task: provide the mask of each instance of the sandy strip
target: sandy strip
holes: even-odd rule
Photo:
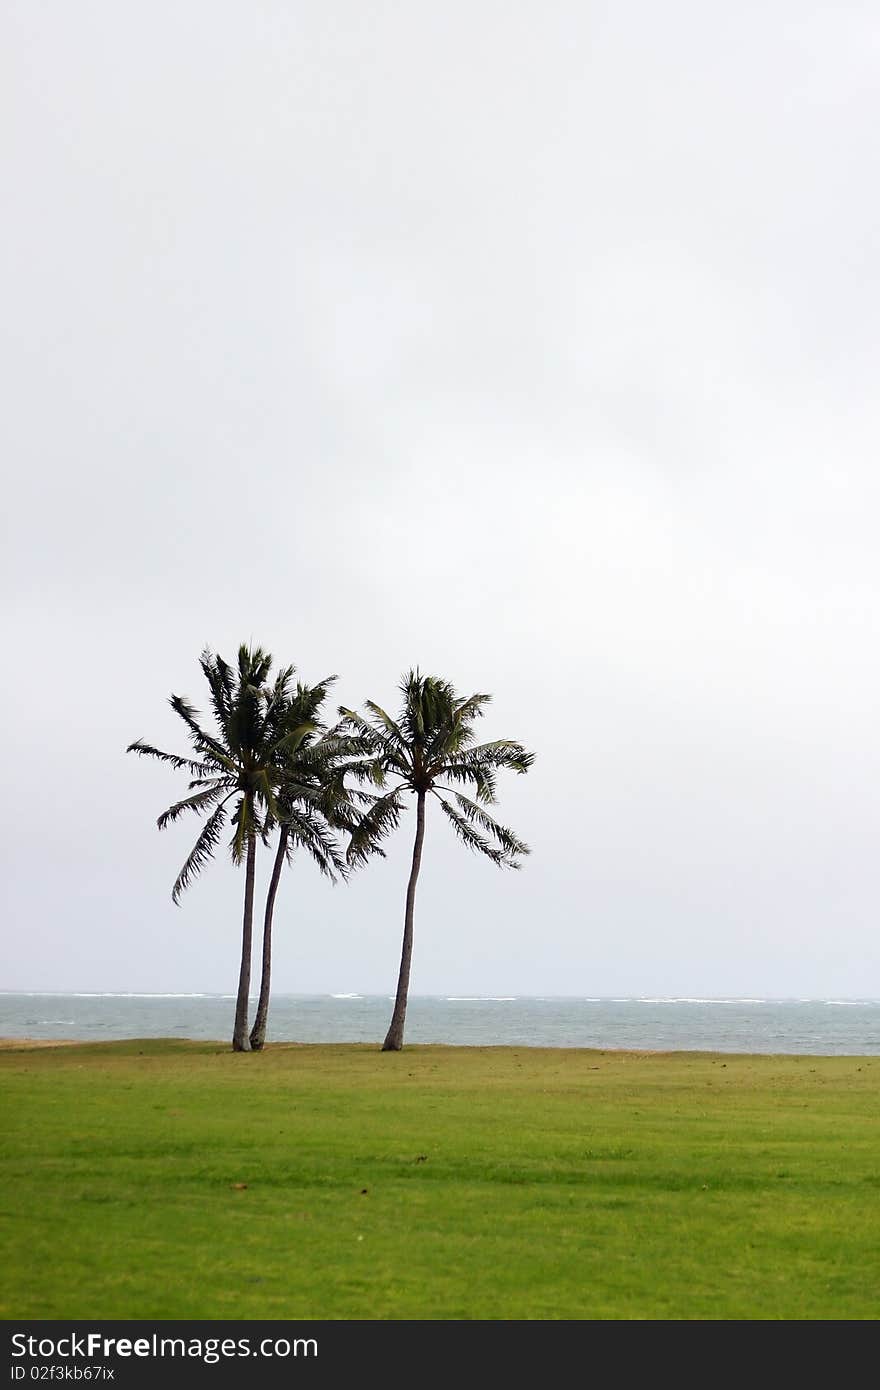
[[[63,1047],[74,1045],[79,1045],[79,1040],[57,1040],[0,1038],[0,1049],[29,1049]]]

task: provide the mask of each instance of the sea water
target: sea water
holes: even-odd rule
[[[651,1050],[708,1050],[735,1053],[838,1055],[880,1055],[880,999],[812,999],[648,997],[415,996],[408,1001],[406,1042],[480,1046],[505,1045],[544,1047]],[[225,1041],[231,1037],[235,1004],[232,995],[107,993],[103,992],[52,993],[0,992],[0,1038],[99,1041],[130,1038],[169,1037]],[[390,1019],[393,1000],[386,995],[345,994],[272,996],[267,1041],[313,1043],[353,1042],[381,1044]]]

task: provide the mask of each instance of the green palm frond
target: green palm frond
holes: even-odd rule
[[[213,769],[210,775],[205,775],[193,778],[188,784],[190,792],[201,788],[213,786],[226,788],[229,784],[229,777],[218,775]]]
[[[378,759],[386,772],[401,778],[404,783],[414,785],[423,761],[418,748],[409,753],[404,747],[389,749]]]
[[[242,687],[250,686],[256,689],[264,685],[272,665],[273,658],[260,647],[250,648],[245,644],[241,644],[238,653],[238,673],[239,681]]]
[[[266,817],[274,821],[278,820],[280,813],[269,767],[260,767],[251,776],[250,783],[253,796],[257,799],[264,810]],[[255,825],[258,818],[255,813]]]
[[[172,890],[172,901],[177,905],[181,895],[191,880],[199,874],[204,866],[212,857],[226,820],[225,802],[219,805],[205,823],[195,844],[177,877]]]
[[[251,835],[267,844],[275,821],[260,810],[252,793],[247,793],[240,798],[232,817],[233,833],[229,846],[233,863],[238,866],[244,863]]]
[[[432,762],[455,756],[463,751],[473,742],[475,736],[471,721],[482,715],[482,705],[492,698],[488,695],[476,694],[466,699],[459,699],[450,685],[443,682],[433,696],[437,702],[435,709],[435,723],[428,741],[429,758]]]
[[[467,756],[472,759],[479,759],[484,765],[525,774],[534,763],[535,754],[526,750],[519,742],[503,739],[478,745],[467,750]]]
[[[263,710],[264,732],[263,737],[266,742],[271,743],[283,729],[290,698],[290,688],[295,668],[289,666],[279,671],[272,686],[263,689]]]
[[[364,864],[374,855],[384,856],[380,843],[398,824],[403,808],[400,799],[400,790],[396,788],[391,792],[376,798],[359,819],[351,834],[346,855],[347,861],[352,866]]]
[[[320,813],[332,829],[350,834],[354,833],[366,811],[380,799],[378,795],[348,784],[345,780],[345,769],[339,769],[337,777],[320,787],[309,800],[311,805]]]
[[[346,725],[344,720],[326,731],[321,740],[321,746],[338,759],[356,759],[373,757],[377,742],[374,737],[367,738],[358,733],[353,733]]]
[[[295,728],[289,729],[274,743],[273,752],[278,758],[282,759],[296,753],[310,735],[318,731],[318,725],[313,721],[309,721],[297,725]]]
[[[534,760],[534,755],[525,751],[521,744],[508,740],[498,740],[493,742],[465,749],[439,764],[434,771],[435,778],[472,786],[479,801],[486,805],[494,804],[497,799],[497,770],[506,770],[525,773]]]
[[[211,704],[217,726],[225,735],[228,731],[228,723],[234,697],[233,674],[231,668],[219,655],[212,653],[209,648],[205,648],[200,657],[200,667],[208,683],[211,694]]]
[[[456,834],[469,848],[484,855],[497,865],[513,868],[520,867],[514,858],[502,846],[494,844],[476,829],[469,818],[458,811],[442,798],[438,796],[442,809],[452,824]]]
[[[218,765],[231,769],[234,765],[229,753],[218,740],[210,735],[199,725],[195,708],[187,699],[177,695],[172,695],[169,702],[174,710],[187,726],[190,731],[191,740],[196,750],[204,756],[216,759]]]
[[[370,723],[355,711],[343,706],[338,706],[338,713],[342,718],[341,725],[343,729],[353,730],[363,741],[365,751],[378,752],[385,748],[385,738],[379,735]]]
[[[456,697],[454,689],[448,682],[432,676],[428,676],[421,679],[421,687],[413,714],[422,737],[428,744],[433,746],[456,734],[452,717]]]
[[[175,803],[160,815],[157,820],[158,829],[163,829],[176,820],[186,811],[192,811],[198,814],[203,812],[217,801],[223,795],[226,788],[214,786],[196,793],[192,796]]]
[[[297,687],[297,707],[304,722],[315,722],[317,727],[323,727],[318,720],[318,715],[331,687],[337,680],[338,676],[334,674],[325,677],[312,687],[301,685]]]
[[[297,770],[299,780],[283,780],[279,795],[285,804],[300,802],[311,807],[326,818],[330,817],[336,808],[350,806],[353,789],[346,784],[344,772],[336,762],[329,761],[323,764],[306,763]]]
[[[404,736],[398,724],[377,704],[370,700],[365,700],[365,707],[374,716],[374,720],[384,729],[387,736],[393,741],[399,744],[404,742]]]
[[[238,801],[232,817],[233,835],[229,845],[230,852],[234,865],[239,866],[244,860],[247,844],[247,833],[249,820],[244,809],[244,797]]]
[[[493,768],[467,762],[465,758],[457,758],[456,760],[439,764],[435,770],[435,777],[467,785],[472,785],[479,800],[486,805],[494,804],[497,798],[497,782]]]
[[[307,741],[298,751],[296,761],[300,776],[306,776],[316,785],[337,784],[344,789],[346,775],[363,768],[368,759],[362,740],[332,730],[321,733]],[[359,772],[359,780],[363,780],[363,774]]]
[[[168,764],[177,770],[185,769],[195,776],[205,772],[203,763],[163,751],[141,740],[136,740],[127,746],[126,752],[133,752],[140,755],[152,757]]]
[[[292,858],[294,850],[298,845],[309,854],[321,872],[333,882],[347,877],[349,869],[338,844],[322,817],[305,808],[295,808],[283,822],[288,833],[287,854],[288,863]]]
[[[510,740],[499,740],[464,749],[438,764],[435,775],[460,782],[473,782],[480,800],[489,805],[495,800],[496,786],[496,771],[503,770],[524,774],[533,763],[535,755],[525,750],[521,744]]]
[[[474,718],[483,716],[483,706],[492,702],[492,696],[487,693],[476,693],[466,698],[456,699],[454,708],[456,719],[465,724],[470,723]]]
[[[340,705],[339,710],[342,720],[338,728],[351,739],[352,743],[347,755],[350,760],[347,765],[351,775],[361,781],[368,780],[378,786],[383,785],[386,770],[390,770],[407,781],[412,770],[406,756],[406,743],[392,738],[383,723],[380,731],[356,711]]]
[[[442,688],[443,683],[432,677],[423,677],[416,667],[403,677],[399,689],[403,697],[403,704],[399,723],[406,736],[404,741],[419,747],[423,746],[431,731],[435,730],[438,720],[438,712],[442,704],[443,695]]]
[[[339,764],[340,769],[360,783],[367,782],[378,787],[385,785],[385,772],[381,758],[348,760]]]
[[[272,657],[260,648],[251,649],[242,644],[238,654],[238,678],[226,728],[230,747],[238,751],[245,761],[250,762],[258,755],[265,741],[267,720],[265,715],[266,697],[265,685],[272,663]]]
[[[459,812],[472,826],[476,825],[495,840],[508,860],[528,855],[530,851],[529,846],[519,839],[513,831],[497,822],[482,806],[457,792],[453,791],[452,795]],[[442,801],[444,797],[437,796]]]

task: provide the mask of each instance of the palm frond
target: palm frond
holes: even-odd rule
[[[462,750],[438,765],[435,775],[461,782],[473,782],[480,800],[489,805],[495,800],[496,780],[495,774],[499,770],[513,771],[520,774],[527,772],[535,760],[535,755],[525,750],[521,744],[510,740],[498,740]]]
[[[405,743],[404,736],[399,726],[383,708],[373,701],[365,700],[365,707],[374,716],[374,720],[384,729],[386,735],[401,744]]]
[[[341,728],[354,731],[352,736],[359,741],[357,752],[367,759],[374,759],[368,775],[380,786],[379,769],[392,771],[406,782],[414,775],[407,741],[400,743],[386,732],[381,732],[355,711],[339,706],[339,713],[343,716]],[[364,776],[358,772],[352,764],[352,774]]]
[[[177,877],[172,890],[172,900],[176,905],[191,880],[199,874],[204,866],[211,858],[221,835],[226,816],[225,802],[219,805],[205,823],[194,846]]]
[[[346,879],[349,869],[337,842],[321,817],[306,810],[295,809],[283,823],[288,832],[287,857],[290,863],[294,849],[298,846],[310,855],[322,874],[335,883],[338,878]]]
[[[228,724],[233,698],[233,672],[223,658],[206,647],[200,657],[200,667],[209,685],[213,712],[218,728],[225,737],[228,732]]]
[[[422,677],[417,667],[409,671],[400,682],[399,689],[403,699],[400,717],[400,724],[406,735],[405,743],[421,746],[425,739],[426,714],[425,703],[425,684],[426,678]]]
[[[380,842],[398,825],[403,808],[400,799],[399,788],[383,796],[377,797],[359,819],[351,833],[346,855],[348,863],[353,866],[364,864],[374,854],[385,856]]]
[[[273,660],[272,656],[260,647],[251,648],[243,642],[238,649],[238,675],[240,683],[245,686],[259,687],[265,683],[272,665]]]
[[[448,683],[442,683],[435,697],[438,701],[436,725],[428,743],[429,756],[432,761],[454,756],[472,744],[476,733],[472,726],[473,720],[482,715],[482,705],[490,700],[491,696],[484,694],[475,694],[466,699],[458,697]]]
[[[377,751],[384,746],[385,741],[376,731],[370,723],[355,711],[343,706],[338,706],[338,712],[342,719],[342,728],[355,730],[357,734],[363,741],[366,749]]]
[[[222,785],[212,787],[201,791],[172,805],[157,818],[158,829],[162,829],[175,821],[186,811],[192,811],[197,814],[201,813],[214,804],[225,793],[229,794],[228,789]]]
[[[270,743],[284,729],[291,701],[290,687],[296,667],[289,666],[279,671],[271,688],[263,688],[264,712],[267,736]]]
[[[526,773],[534,763],[536,755],[526,750],[519,742],[503,739],[479,745],[468,749],[466,756],[470,759],[478,759],[485,765],[512,771],[521,774]]]
[[[318,725],[313,721],[306,721],[287,731],[275,742],[271,752],[273,756],[282,759],[289,757],[297,752],[309,735],[314,734],[318,729]]]
[[[484,807],[453,790],[451,794],[461,815],[472,825],[476,824],[483,831],[495,839],[507,858],[512,859],[530,854],[529,846],[519,839],[512,830],[502,825],[487,812]]]
[[[441,763],[434,771],[435,780],[442,777],[447,780],[473,786],[478,799],[485,805],[495,804],[496,798],[497,782],[493,767],[485,767],[479,763],[472,764],[462,758],[456,758],[455,761]]]
[[[359,734],[350,731],[343,720],[324,732],[317,746],[336,758],[364,758],[373,756],[376,745],[375,735],[368,739]]]
[[[513,837],[515,844],[519,847],[517,851],[507,850],[501,842],[499,831],[509,835],[512,832],[505,832],[505,828],[492,824],[495,828],[493,834],[499,844],[494,844],[475,828],[469,816],[458,811],[440,796],[437,797],[441,807],[452,824],[456,834],[467,847],[484,855],[500,867],[519,868],[515,854],[529,851]]]
[[[338,764],[340,772],[349,775],[361,783],[368,782],[375,786],[382,787],[385,783],[385,774],[381,759],[376,758],[362,759],[346,760]]]
[[[194,778],[188,784],[189,790],[193,791],[201,787],[217,786],[218,787],[223,786],[231,790],[232,788],[232,781],[227,774],[221,774],[213,773],[209,776],[202,776]]]
[[[267,722],[265,711],[265,685],[272,663],[272,657],[260,648],[251,649],[242,644],[238,654],[238,678],[227,724],[229,748],[246,760],[258,754],[265,741]]]
[[[245,861],[250,834],[255,830],[253,811],[249,796],[242,796],[239,800],[232,818],[233,832],[229,847],[233,863],[239,866]]]
[[[471,723],[475,718],[483,716],[483,706],[492,702],[492,696],[487,693],[475,693],[468,697],[455,700],[454,710],[455,718],[462,723]]]
[[[178,770],[184,769],[195,776],[204,773],[205,768],[203,763],[165,752],[141,740],[136,740],[127,746],[126,752],[133,752],[143,756],[149,756],[166,763]]]
[[[252,793],[260,802],[267,817],[274,821],[279,820],[280,814],[273,785],[270,779],[269,768],[262,767],[252,774],[250,781]]]
[[[322,706],[329,692],[329,688],[337,681],[338,676],[334,674],[325,677],[319,682],[312,686],[298,685],[295,701],[295,707],[304,722],[314,721],[317,727],[322,727],[318,718]]]
[[[216,759],[218,764],[232,770],[234,766],[228,752],[218,740],[209,734],[199,725],[195,708],[187,699],[177,695],[172,695],[169,701],[170,705],[190,730],[192,741],[198,752]]]

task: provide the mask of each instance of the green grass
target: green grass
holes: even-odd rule
[[[547,1049],[410,1047],[396,1055],[372,1047],[275,1045],[259,1055],[234,1054],[220,1044],[149,1041],[0,1051],[3,1125],[1,1201],[5,1254],[0,1270],[0,1317],[7,1319],[875,1319],[880,1311],[880,1058],[758,1057],[698,1053],[654,1054]]]

